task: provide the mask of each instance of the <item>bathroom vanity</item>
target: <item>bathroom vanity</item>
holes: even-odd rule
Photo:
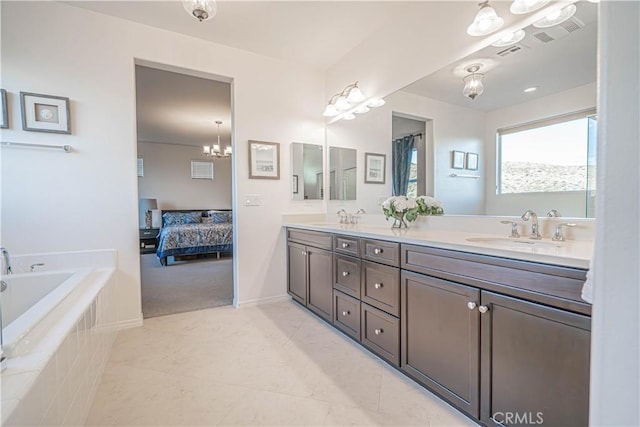
[[[491,426],[526,424],[581,426],[588,425],[590,333],[591,306],[579,297],[589,263],[582,254],[589,252],[578,243],[546,244],[540,242],[534,250],[525,251],[502,247],[489,239],[470,241],[461,233],[411,230],[393,233],[388,227],[289,224],[287,228],[288,262],[288,291],[295,300],[374,353],[472,418]]]

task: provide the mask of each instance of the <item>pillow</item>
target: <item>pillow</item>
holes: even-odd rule
[[[202,223],[209,224],[215,223],[214,222],[214,218],[210,217],[203,217],[202,219]]]
[[[213,222],[218,223],[231,223],[232,221],[232,211],[209,210],[207,213],[210,218],[213,218]]]
[[[201,223],[201,212],[196,211],[194,212],[165,212],[163,215],[163,226],[177,225],[188,224]]]

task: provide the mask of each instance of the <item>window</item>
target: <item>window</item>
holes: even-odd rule
[[[191,175],[192,179],[202,179],[213,180],[213,162],[199,161],[191,161]]]
[[[142,157],[138,157],[137,160],[137,176],[139,177],[143,177],[144,175],[144,164],[143,159]]]
[[[417,197],[418,169],[417,161],[418,151],[417,147],[412,150],[410,170],[408,187],[406,196],[410,197]]]
[[[589,133],[590,116],[594,114],[593,110],[563,116],[498,131],[499,158],[498,183],[497,194],[547,192],[583,191],[587,190]]]

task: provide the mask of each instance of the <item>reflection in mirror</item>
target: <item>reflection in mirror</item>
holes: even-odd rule
[[[425,122],[424,154],[417,153],[415,172],[417,192],[421,193],[420,185],[424,185],[424,194],[433,196],[442,201],[447,214],[521,215],[526,209],[533,209],[543,216],[553,208],[565,216],[578,217],[593,216],[596,120],[593,114],[596,106],[596,49],[597,5],[582,0],[576,4],[576,14],[566,22],[550,28],[525,27],[525,38],[515,44],[501,47],[489,46],[439,70],[386,97],[386,105],[348,122],[336,122],[327,129],[328,145],[348,138],[351,146],[387,154],[391,158],[393,141],[408,134],[420,132],[415,130],[402,130],[397,117]],[[580,115],[580,142],[568,143],[569,138],[561,133],[535,137],[530,146],[529,161],[507,160],[506,143],[499,137],[515,130],[525,130],[537,127],[544,133],[549,124],[573,117]],[[473,100],[463,95],[463,80],[469,73],[465,70],[478,63],[485,91]],[[521,172],[516,181],[532,181],[518,187],[523,191],[512,191],[504,185],[505,172],[513,172],[514,165]],[[358,196],[368,198],[357,202],[359,206],[370,206],[381,195],[373,193],[365,186]],[[463,169],[454,168],[452,151],[463,152]],[[392,185],[385,188],[388,195],[392,194]],[[425,164],[424,170],[417,166],[422,160]]]
[[[315,200],[323,198],[323,147],[320,145],[300,143],[295,142],[291,144],[291,160],[292,180],[291,184],[293,200]]]
[[[356,200],[357,170],[356,164],[357,160],[357,150],[353,149],[336,147],[329,147],[329,172],[330,200]]]

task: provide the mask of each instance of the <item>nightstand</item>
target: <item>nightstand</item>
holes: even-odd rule
[[[159,233],[159,229],[155,228],[149,229],[140,229],[139,232],[140,246],[140,250],[141,254],[155,253],[157,245],[157,238]]]

